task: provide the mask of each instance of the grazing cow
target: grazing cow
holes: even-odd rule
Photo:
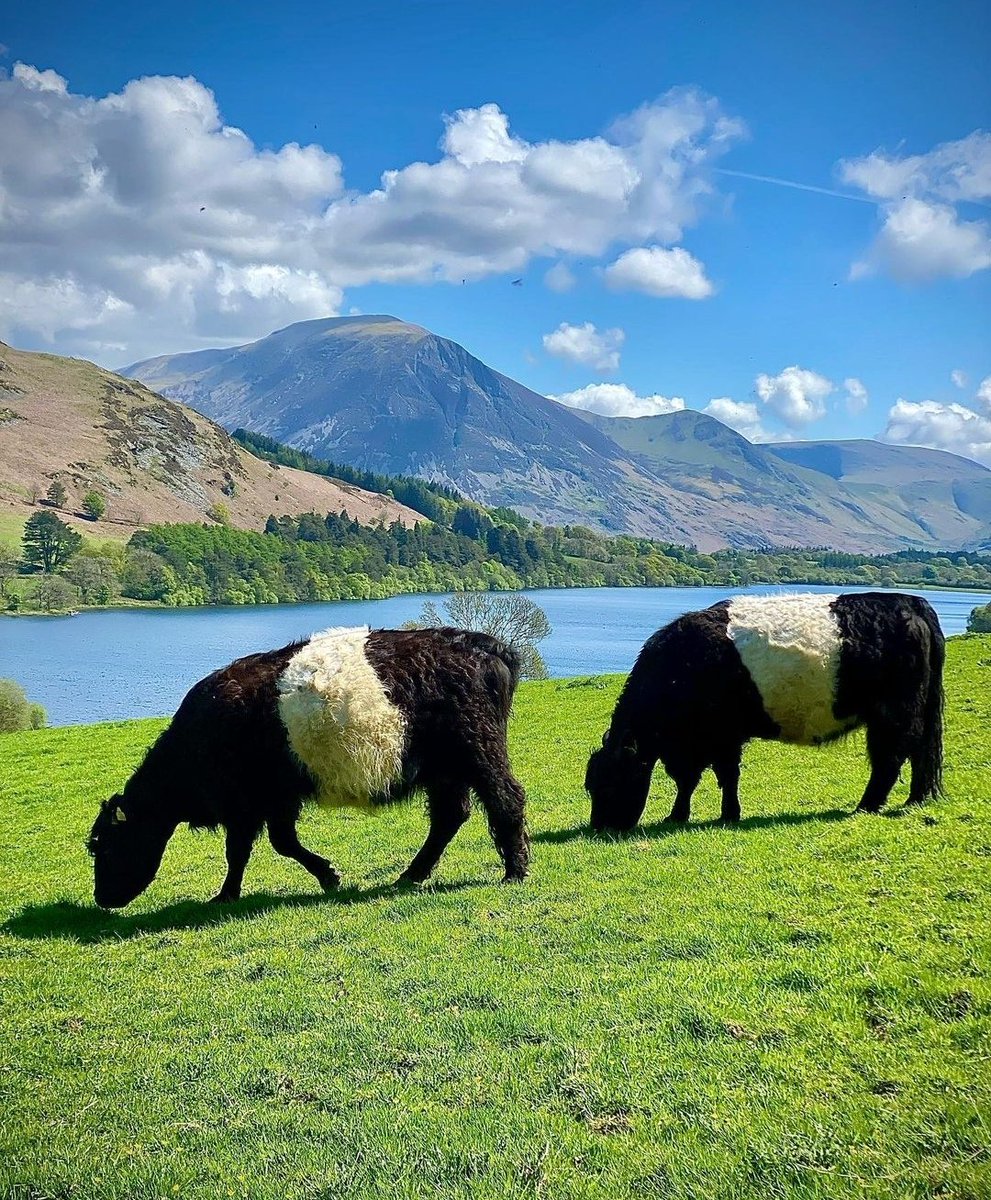
[[[404,798],[420,787],[426,792],[430,828],[424,845],[401,877],[401,882],[421,882],[429,876],[453,836],[469,816],[471,790],[481,801],[508,880],[524,879],[529,864],[523,789],[510,771],[506,728],[520,667],[515,651],[486,634],[450,629],[398,630],[332,629],[283,648],[242,658],[196,683],[123,790],[102,805],[87,845],[94,858],[96,902],[105,907],[123,907],[145,890],[155,877],[167,843],[179,824],[225,830],[228,873],[216,901],[236,901],[253,844],[265,826],[274,850],[304,866],[327,891],[340,884],[331,863],[299,844],[295,824],[308,797],[327,807],[371,807]]]
[[[722,793],[722,820],[735,822],[740,816],[738,789],[742,747],[753,737],[813,746],[834,740],[865,725],[871,775],[858,809],[874,813],[884,805],[906,759],[913,769],[908,803],[922,802],[941,791],[944,639],[933,608],[922,598],[900,594],[740,596],[680,617],[653,635],[644,645],[621,694],[601,748],[592,754],[585,774],[593,829],[624,831],[634,828],[643,813],[655,764],[660,761],[678,789],[668,821],[688,821],[691,799],[705,769],[712,766]]]

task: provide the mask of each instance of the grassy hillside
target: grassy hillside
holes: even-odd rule
[[[419,515],[390,499],[341,482],[260,461],[207,419],[143,387],[82,360],[16,350],[0,342],[0,536],[37,510],[36,502],[57,479],[67,494],[59,516],[90,536],[126,538],[137,528],[163,521],[203,521],[222,504],[233,526],[261,530],[269,513],[338,512],[343,508],[360,521],[414,522]],[[93,488],[106,500],[106,516],[95,526],[80,511],[83,498]]]
[[[397,894],[389,887],[424,835],[424,817],[414,804],[369,817],[314,813],[303,837],[331,854],[350,887],[335,897],[314,896],[308,875],[260,846],[248,870],[245,900],[227,910],[201,904],[223,877],[220,839],[180,833],[167,854],[159,881],[124,915],[94,910],[83,840],[99,800],[122,782],[163,722],[151,721],[0,736],[0,803],[5,819],[0,880],[0,1197],[61,1199],[423,1197],[663,1197],[705,1200],[936,1197],[977,1200],[991,1192],[991,895],[987,886],[991,840],[991,637],[953,640],[948,671],[947,801],[903,814],[904,783],[890,817],[848,817],[865,779],[861,739],[817,753],[758,744],[745,756],[742,826],[721,829],[711,780],[701,792],[697,823],[684,830],[661,825],[671,789],[659,779],[644,827],[626,841],[586,837],[583,759],[602,733],[619,680],[530,684],[521,688],[512,725],[514,762],[529,791],[535,870],[526,885],[504,888],[483,822],[477,815],[448,849],[433,887]]]

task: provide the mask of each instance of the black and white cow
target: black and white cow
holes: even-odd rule
[[[265,827],[274,850],[301,863],[328,891],[340,881],[330,862],[300,845],[295,826],[307,798],[327,807],[371,807],[425,790],[431,822],[426,842],[402,876],[405,882],[421,882],[429,876],[448,843],[469,816],[471,791],[480,799],[509,881],[523,879],[529,866],[524,791],[511,772],[507,748],[507,723],[521,664],[515,651],[487,634],[451,629],[400,630],[332,629],[283,648],[242,658],[197,683],[120,794],[103,803],[88,840],[95,866],[95,900],[103,907],[125,906],[153,882],[168,842],[179,824],[225,829],[228,873],[216,901],[237,900],[253,843]]]
[[[591,825],[598,830],[633,829],[643,813],[655,764],[660,761],[678,788],[670,821],[688,821],[691,799],[705,769],[712,768],[722,791],[722,820],[740,819],[738,792],[742,747],[753,737],[806,745],[823,744],[865,725],[872,773],[858,808],[875,813],[884,805],[905,761],[912,763],[909,803],[923,802],[941,791],[944,639],[934,610],[924,599],[904,594],[868,593],[837,595],[806,594],[738,597],[676,619],[647,640],[620,696],[602,746],[589,759],[585,784],[591,799]]]

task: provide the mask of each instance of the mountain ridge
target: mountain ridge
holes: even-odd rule
[[[691,410],[657,417],[607,418],[565,407],[488,366],[454,341],[384,314],[301,322],[235,348],[164,356],[129,365],[124,371],[232,429],[240,425],[316,455],[384,473],[418,475],[447,484],[487,506],[505,505],[545,524],[584,524],[611,533],[627,532],[701,547],[824,546],[871,554],[911,548],[967,547],[991,536],[991,471],[950,455],[962,482],[950,487],[939,470],[923,487],[888,475],[874,480],[835,478],[813,454],[771,448],[754,444],[708,415]]]

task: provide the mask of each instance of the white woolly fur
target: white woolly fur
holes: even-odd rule
[[[728,633],[760,694],[767,713],[781,729],[781,741],[812,745],[845,730],[847,723],[836,720],[833,711],[841,641],[840,627],[831,605],[836,595],[791,594],[774,596],[738,597],[730,601]]]
[[[405,721],[401,710],[391,703],[382,683],[365,654],[368,627],[334,628],[316,634],[290,661],[279,680],[279,709],[292,749],[318,782],[315,800],[328,807],[368,806],[373,795],[385,793],[400,773],[405,739]]]

